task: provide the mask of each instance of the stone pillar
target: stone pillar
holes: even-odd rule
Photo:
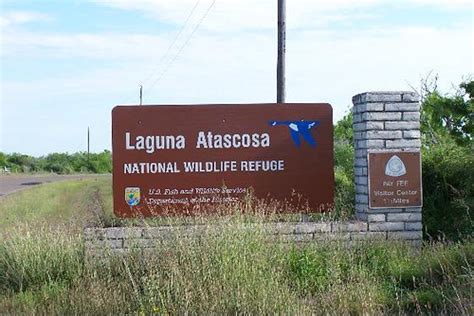
[[[421,241],[422,235],[422,220],[421,207],[373,209],[369,208],[368,181],[368,152],[387,152],[400,151],[419,152],[421,147],[420,132],[420,109],[419,96],[413,92],[399,91],[395,92],[370,92],[359,94],[353,97],[353,122],[355,153],[355,158],[354,162],[356,194],[355,200],[356,218],[368,222],[368,231],[385,231],[388,239],[399,239]]]

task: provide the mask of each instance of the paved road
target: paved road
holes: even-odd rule
[[[109,175],[53,175],[46,174],[44,175],[0,175],[0,198],[3,196],[13,192],[28,188],[45,183],[49,183],[54,182],[65,180],[87,178],[94,177],[111,176]]]

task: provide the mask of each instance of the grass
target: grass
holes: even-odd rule
[[[99,214],[103,217],[112,218],[111,178],[107,177],[99,177],[95,178],[66,181],[44,184],[3,197],[0,202],[0,231],[5,231],[17,226],[26,224],[30,226],[36,225],[41,226],[46,225],[67,224],[80,228],[89,223],[99,221]]]
[[[237,217],[224,221],[218,228],[214,225],[201,238],[185,239],[172,235],[155,249],[146,253],[138,252],[125,256],[85,262],[81,235],[62,229],[44,228],[29,234],[14,233],[0,242],[0,313],[79,314],[151,313],[177,314],[186,313],[242,313],[257,314],[278,313],[301,314],[339,314],[420,313],[473,314],[472,304],[474,245],[471,241],[450,245],[444,244],[428,245],[419,251],[402,244],[368,244],[350,248],[334,242],[295,246],[267,242],[263,229],[245,230],[243,222]]]
[[[66,224],[77,229],[81,229],[85,226],[127,226],[148,225],[152,226],[188,224],[206,224],[210,218],[217,219],[218,215],[210,215],[206,217],[187,216],[183,217],[170,215],[152,218],[118,219],[113,215],[111,177],[97,177],[44,184],[6,196],[1,200],[0,209],[0,233],[18,225],[40,226],[45,225],[59,225]],[[277,221],[289,221],[293,222],[301,220],[301,214],[276,214],[274,210],[270,210],[268,220]],[[337,217],[341,217],[341,211],[324,214],[309,214],[307,220],[312,221],[333,220]],[[251,213],[253,209],[260,208],[260,204],[254,200],[249,200],[246,209]],[[217,211],[223,213],[228,213],[224,206]],[[248,216],[247,221],[253,221],[253,216]]]
[[[469,240],[453,244],[443,243],[427,244],[421,249],[414,249],[402,244],[373,243],[350,247],[336,242],[322,241],[318,243],[292,245],[267,242],[263,224],[270,218],[258,214],[263,206],[250,203],[244,204],[232,214],[223,217],[171,218],[152,221],[173,226],[192,221],[210,225],[208,231],[199,238],[187,239],[173,233],[155,249],[142,253],[138,251],[123,257],[106,256],[104,260],[85,261],[83,240],[80,227],[85,224],[119,224],[111,219],[111,200],[110,179],[86,180],[48,184],[17,193],[2,200],[0,208],[0,224],[3,234],[0,244],[0,314],[100,314],[137,313],[141,314],[222,313],[263,314],[276,313],[299,314],[432,314],[473,314],[474,242]],[[252,230],[244,229],[249,221],[254,223]],[[242,216],[242,210],[254,210]],[[140,220],[125,223],[139,224]]]

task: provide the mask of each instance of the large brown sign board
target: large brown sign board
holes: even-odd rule
[[[419,152],[390,152],[386,153],[369,153],[368,157],[369,195],[369,208],[391,208],[422,207],[422,201],[421,164],[421,157]]]
[[[138,215],[149,216],[173,213],[182,214],[198,214],[201,206],[237,201],[251,193],[258,198],[277,201],[292,207],[280,211],[312,211],[317,212],[330,210],[333,205],[334,177],[333,170],[333,139],[332,110],[330,104],[241,104],[237,105],[170,105],[148,106],[117,106],[112,110],[113,189],[114,211],[117,216],[128,217]]]

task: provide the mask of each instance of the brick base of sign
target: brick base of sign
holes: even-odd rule
[[[407,225],[412,226],[418,222],[411,222],[369,223],[362,221],[349,221],[347,222],[298,222],[258,224],[258,229],[262,230],[269,241],[288,243],[320,243],[328,241],[340,242],[349,245],[370,241],[397,240],[403,240],[415,246],[420,246],[422,236],[421,227],[413,226],[413,230],[407,230]],[[137,250],[150,250],[159,246],[162,241],[172,238],[197,238],[209,230],[210,226],[200,225],[185,225],[181,226],[135,227],[86,228],[84,234],[86,257],[102,256],[106,254],[125,254]],[[241,229],[252,229],[257,224],[248,224]]]

